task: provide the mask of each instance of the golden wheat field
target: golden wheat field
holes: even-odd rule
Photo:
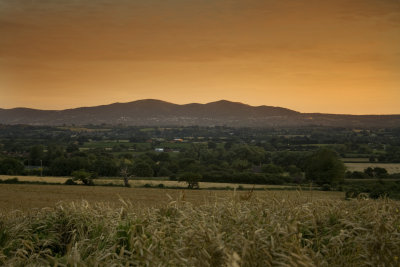
[[[161,189],[27,185],[0,185],[1,202],[8,198],[9,204],[24,205],[32,208],[22,211],[4,211],[2,206],[0,217],[0,265],[11,266],[301,266],[399,266],[400,244],[400,202],[384,199],[375,200],[365,199],[344,200],[343,194],[330,192],[241,191],[173,190]],[[46,203],[51,207],[34,209]]]

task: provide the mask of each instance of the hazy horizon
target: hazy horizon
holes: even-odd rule
[[[119,0],[43,1],[22,0],[16,1],[0,0],[0,104],[2,108],[24,107],[57,110],[87,106],[103,105],[116,102],[129,102],[138,99],[158,99],[179,104],[194,102],[205,103],[223,99],[255,106],[264,105],[282,107],[306,113],[316,112],[342,114],[400,114],[400,2],[396,0],[307,0],[303,1],[245,0],[185,1],[140,0],[136,1]]]

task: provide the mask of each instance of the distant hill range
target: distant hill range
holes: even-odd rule
[[[125,103],[116,103],[108,105],[61,110],[41,110],[25,108],[0,109],[0,124],[56,125],[79,125],[98,124],[153,126],[188,126],[192,125],[209,126],[260,127],[276,127],[305,126],[310,125],[359,128],[376,127],[400,127],[400,115],[346,115],[311,113],[302,113],[285,108],[268,106],[252,106],[241,103],[223,100],[204,104],[191,103],[191,104],[179,105],[158,100],[148,99]]]

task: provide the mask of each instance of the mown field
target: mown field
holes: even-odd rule
[[[0,226],[0,265],[13,266],[230,266],[399,266],[400,244],[400,203],[386,199],[374,200],[365,199],[345,201],[342,193],[330,192],[261,191],[257,192],[149,189],[129,188],[56,186],[16,185],[0,185],[1,204],[7,198],[12,202],[30,206],[36,201],[47,201],[48,208],[12,212],[1,209]],[[35,202],[39,206],[45,202]],[[56,201],[63,201],[54,206]]]
[[[363,171],[367,168],[369,167],[373,168],[377,167],[384,168],[388,171],[389,174],[396,173],[400,173],[400,163],[374,163],[364,162],[366,163],[360,162],[354,162],[352,163],[345,163],[345,165],[349,171],[358,171],[362,172]]]

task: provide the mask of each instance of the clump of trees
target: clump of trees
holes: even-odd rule
[[[365,169],[364,170],[363,172],[359,171],[352,171],[354,172],[348,171],[346,173],[346,178],[360,179],[369,178],[389,178],[391,177],[386,169],[381,167],[377,167],[371,168],[373,167],[369,167]]]

